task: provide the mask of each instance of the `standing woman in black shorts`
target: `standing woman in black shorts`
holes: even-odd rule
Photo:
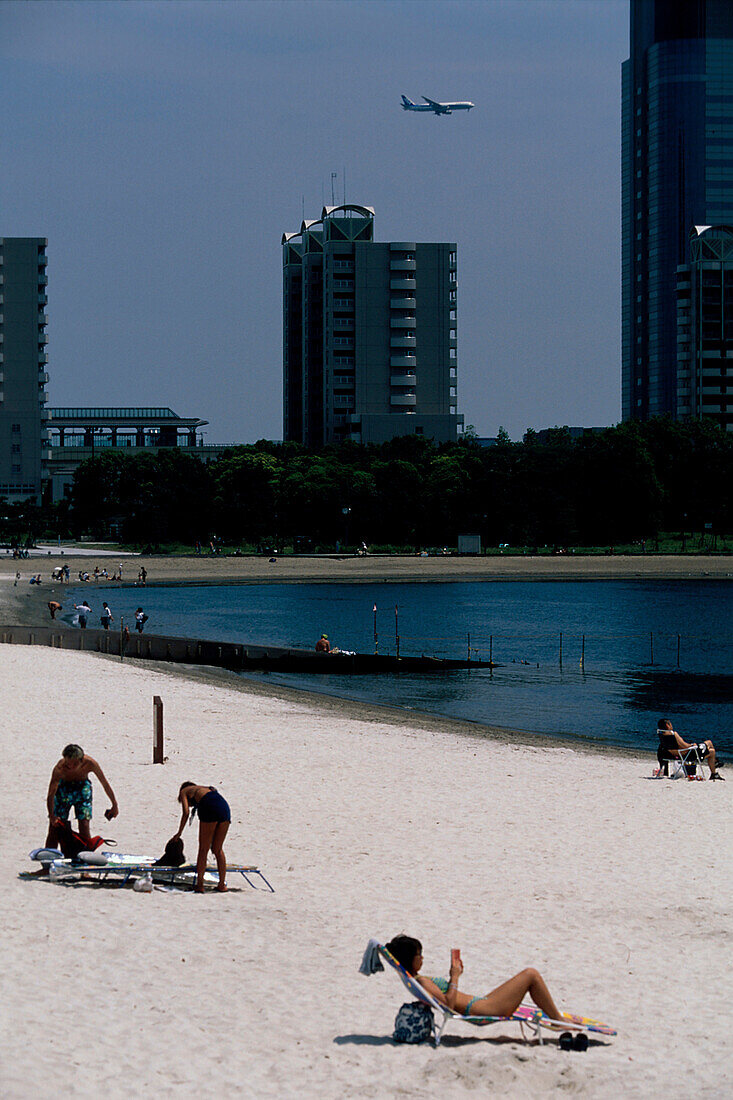
[[[191,822],[196,813],[199,818],[199,845],[197,861],[197,879],[195,891],[201,893],[205,892],[203,883],[209,849],[213,852],[217,865],[219,883],[217,888],[218,892],[226,892],[226,860],[223,850],[223,845],[231,820],[230,806],[214,787],[198,785],[187,780],[181,786],[178,799],[182,807],[181,823],[175,839],[180,839],[190,814]]]

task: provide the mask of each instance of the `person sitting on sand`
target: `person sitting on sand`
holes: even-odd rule
[[[695,743],[687,743],[673,728],[672,722],[668,719],[659,719],[657,730],[659,741],[657,757],[661,769],[666,760],[679,758],[680,750],[688,750],[694,747]],[[707,761],[710,771],[710,780],[723,780],[724,778],[716,769],[716,753],[711,739],[696,744],[701,758]]]
[[[230,806],[214,787],[198,785],[187,780],[180,787],[178,799],[182,807],[182,815],[179,829],[172,840],[180,839],[190,814],[190,821],[198,812],[199,822],[199,846],[197,860],[197,878],[195,892],[204,893],[204,876],[206,869],[208,851],[211,850],[216,859],[219,882],[217,888],[219,892],[226,892],[226,860],[223,850],[223,845],[231,820]]]
[[[329,653],[331,650],[330,643],[326,634],[322,634],[320,638],[317,642],[314,649],[318,652]]]
[[[46,847],[55,847],[53,821],[58,818],[67,822],[73,805],[76,814],[78,830],[81,837],[87,841],[90,837],[90,824],[92,816],[92,790],[90,775],[97,776],[112,805],[104,814],[108,821],[117,816],[119,811],[114,793],[98,763],[84,752],[80,745],[70,744],[63,749],[62,756],[52,771],[47,797],[47,806],[49,821],[49,830],[46,842]]]
[[[422,945],[417,939],[404,935],[399,935],[386,945],[387,949],[431,996],[454,1012],[464,1015],[487,1016],[510,1016],[519,1006],[527,994],[548,1017],[558,1020],[564,1020],[539,972],[532,968],[526,968],[485,995],[472,997],[458,989],[458,982],[464,968],[458,952],[452,952],[448,979],[422,977],[419,972],[423,964]]]

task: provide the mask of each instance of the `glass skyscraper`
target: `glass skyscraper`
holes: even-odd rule
[[[733,0],[630,0],[630,58],[622,65],[622,415],[625,420],[677,413],[677,266],[688,264],[690,231],[694,225],[733,225]]]

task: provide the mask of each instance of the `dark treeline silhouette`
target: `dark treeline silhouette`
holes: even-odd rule
[[[207,464],[180,449],[133,455],[111,450],[100,452],[77,468],[71,496],[56,518],[75,535],[110,536],[141,546],[208,541],[214,533],[224,545],[288,546],[297,535],[311,540],[312,547],[359,544],[405,546],[455,545],[458,533],[479,533],[486,547],[503,543],[524,546],[599,546],[653,538],[659,533],[710,530],[719,535],[731,531],[730,491],[733,484],[733,435],[706,421],[678,423],[662,417],[643,424],[627,423],[573,441],[566,429],[556,429],[542,445],[531,432],[524,443],[513,443],[503,431],[494,447],[481,447],[470,433],[456,444],[437,445],[413,435],[377,447],[346,443],[313,454],[295,444],[262,442],[233,449]]]

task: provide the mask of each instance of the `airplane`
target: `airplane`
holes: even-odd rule
[[[404,95],[402,95],[402,104],[403,110],[419,112],[431,112],[436,115],[450,114],[454,111],[459,110],[469,110],[473,108],[474,104],[468,101],[450,102],[438,102],[424,96],[420,97],[425,101],[425,104],[417,104]]]

